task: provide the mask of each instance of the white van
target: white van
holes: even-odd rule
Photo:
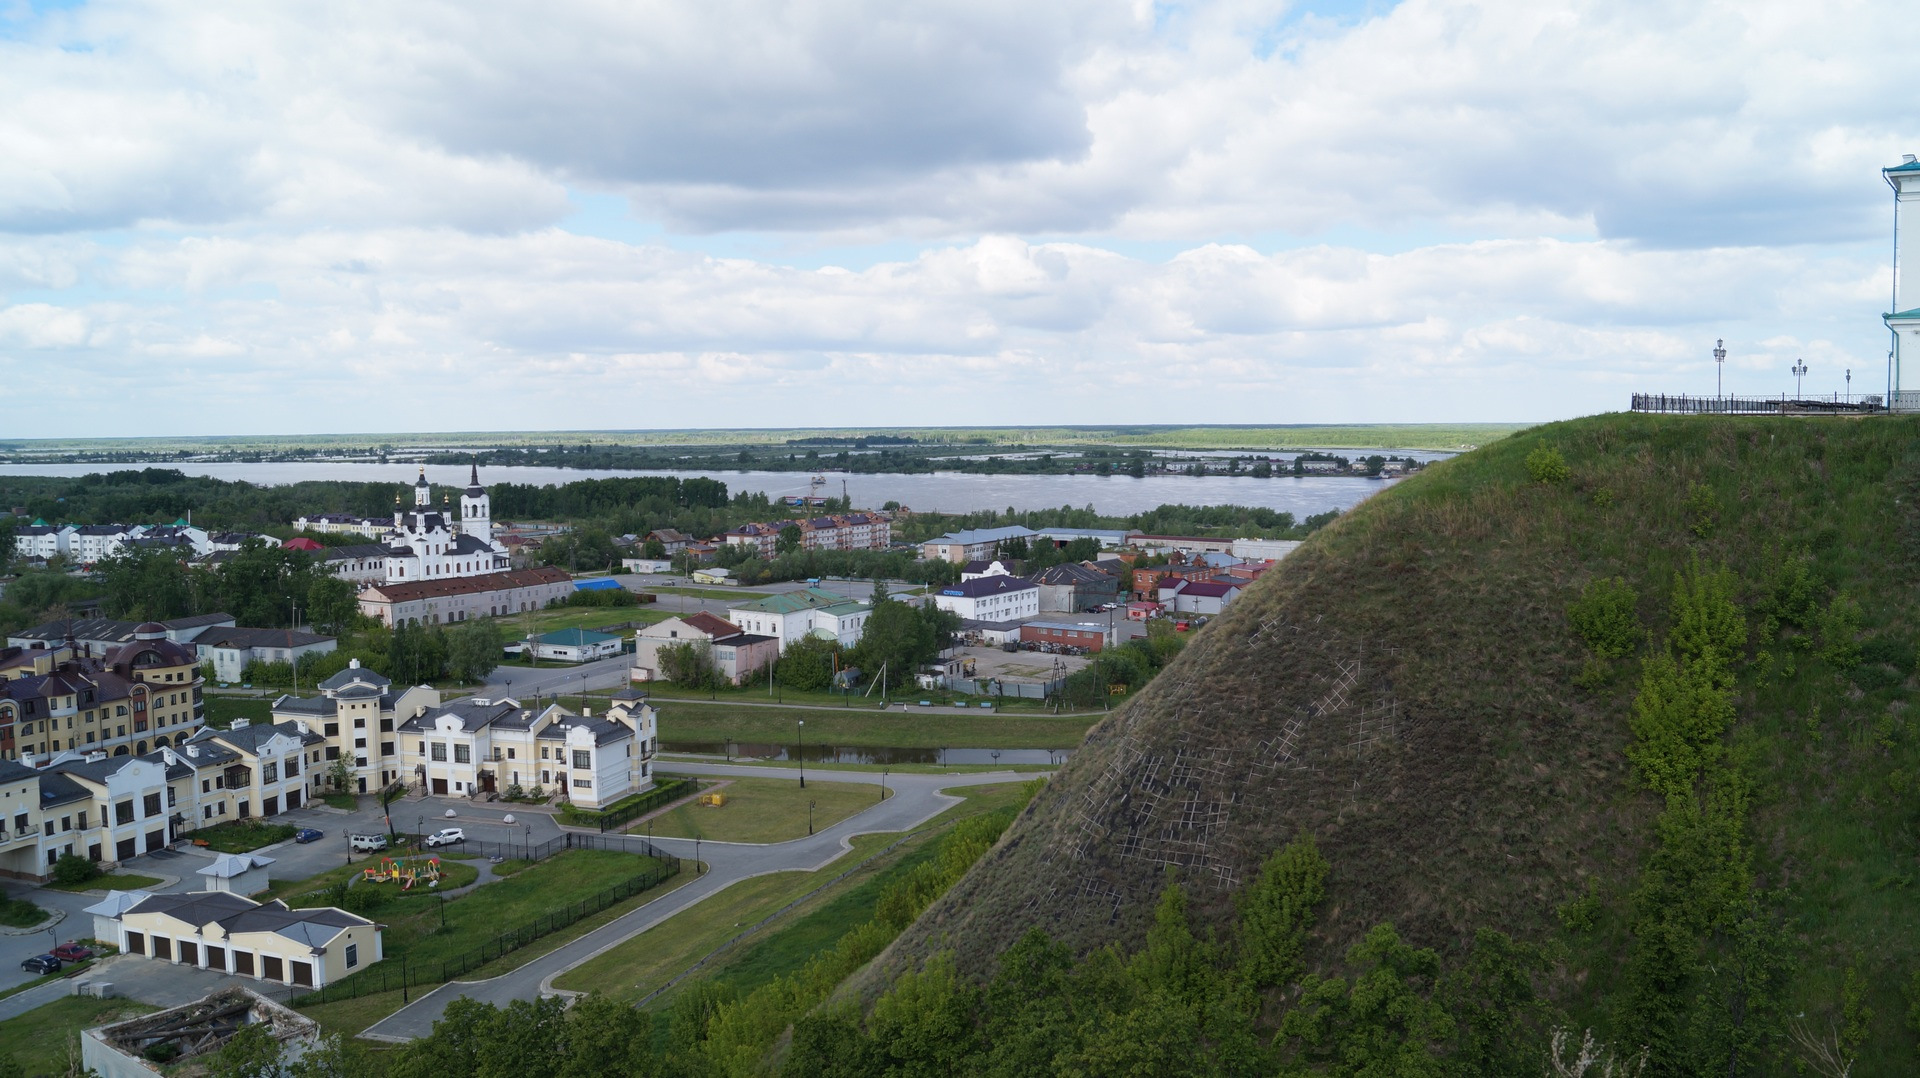
[[[352,850],[358,852],[375,852],[387,849],[389,844],[388,836],[381,834],[354,834],[349,836],[349,843]]]

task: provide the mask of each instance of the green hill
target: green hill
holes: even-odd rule
[[[1408,942],[1459,957],[1482,928],[1561,948],[1540,986],[1571,1023],[1611,1040],[1655,1042],[1654,1074],[1675,1072],[1680,1044],[1721,1011],[1758,1039],[1758,1073],[1777,1073],[1798,1055],[1787,1026],[1860,1044],[1858,1074],[1908,1074],[1920,1067],[1905,989],[1920,970],[1915,862],[1920,740],[1907,704],[1915,691],[1915,574],[1920,571],[1920,422],[1907,419],[1664,418],[1613,414],[1535,428],[1434,467],[1376,497],[1310,541],[1212,623],[1144,693],[1106,719],[988,855],[883,957],[874,979],[951,948],[963,973],[991,975],[999,955],[1035,926],[1084,955],[1107,943],[1140,944],[1172,865],[1196,921],[1230,935],[1235,898],[1277,848],[1310,834],[1331,868],[1307,950],[1308,968],[1331,972],[1374,925],[1389,921]]]

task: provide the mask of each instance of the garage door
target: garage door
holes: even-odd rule
[[[448,786],[446,778],[435,778],[431,780],[432,792],[437,795],[444,795],[448,793]]]
[[[296,961],[290,963],[292,974],[292,983],[297,986],[306,987],[313,987],[313,966],[310,962]]]
[[[151,939],[153,958],[167,960],[172,960],[172,948],[170,939],[162,936],[155,936]]]
[[[198,947],[193,941],[183,940],[179,942],[180,962],[190,965],[199,965]]]
[[[286,805],[288,812],[298,808],[302,802],[302,794],[298,791],[288,791],[285,796]]]
[[[214,970],[225,971],[227,967],[226,950],[222,947],[209,944],[205,946],[206,967]]]
[[[275,981],[284,981],[284,975],[282,961],[278,956],[261,955],[262,975],[265,979]]]
[[[253,976],[255,972],[254,954],[237,950],[233,952],[233,972],[240,975]]]
[[[119,840],[116,844],[116,856],[118,860],[123,861],[129,860],[137,855],[136,839],[128,838]]]
[[[146,841],[146,852],[151,852],[164,849],[166,845],[165,833],[161,830],[147,832]]]
[[[128,954],[142,955],[146,953],[146,945],[144,933],[129,931],[126,934],[126,945]]]

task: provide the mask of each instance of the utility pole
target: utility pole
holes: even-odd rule
[[[1724,340],[1716,340],[1716,346],[1713,353],[1716,364],[1716,397],[1723,396],[1723,376],[1724,364],[1727,354],[1724,344]]]

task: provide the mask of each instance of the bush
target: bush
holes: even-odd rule
[[[0,898],[0,925],[21,928],[28,928],[39,924],[48,918],[48,911],[24,899],[12,899]]]
[[[1595,655],[1603,659],[1619,658],[1629,654],[1638,646],[1642,630],[1637,618],[1637,593],[1622,577],[1594,579],[1588,583],[1579,599],[1569,607],[1568,619]]]
[[[1571,478],[1571,472],[1563,456],[1558,449],[1550,447],[1541,447],[1529,452],[1524,462],[1529,475],[1534,482],[1553,485],[1563,483]]]
[[[54,882],[64,885],[83,883],[102,875],[98,864],[84,857],[74,854],[63,854],[55,862],[52,873]]]

